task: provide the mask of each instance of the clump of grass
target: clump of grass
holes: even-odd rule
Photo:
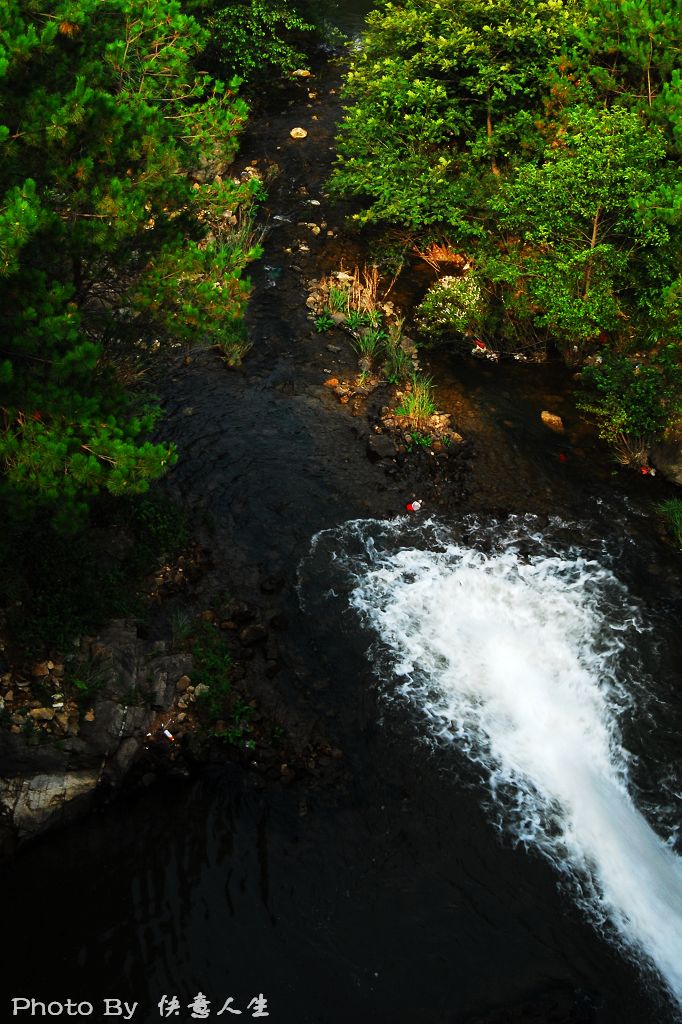
[[[437,410],[432,398],[433,384],[431,378],[418,374],[413,371],[410,377],[408,388],[395,412],[397,416],[406,417],[412,424],[418,428],[422,427],[426,422]]]
[[[374,361],[387,337],[386,333],[382,329],[371,328],[366,330],[353,340],[353,345],[360,358],[368,359]]]
[[[387,380],[394,385],[408,379],[412,368],[412,362],[409,356],[402,346],[402,332],[404,320],[400,319],[389,327],[388,337],[385,342],[386,363],[384,368]]]
[[[358,331],[364,327],[370,326],[370,321],[367,313],[352,309],[349,312],[346,319],[346,326],[352,331]]]
[[[672,498],[662,502],[659,506],[659,510],[665,519],[670,530],[676,542],[682,551],[682,499]]]
[[[356,266],[348,289],[348,308],[371,314],[378,311],[378,295],[380,279],[380,274],[378,268],[374,266],[360,268]]]
[[[334,322],[328,310],[325,310],[321,315],[316,318],[315,322],[315,328],[318,333],[323,333],[334,327]]]
[[[344,312],[348,309],[349,296],[347,290],[331,285],[328,292],[328,307],[333,312]]]
[[[223,359],[228,367],[233,368],[239,367],[247,353],[251,348],[253,344],[248,335],[247,329],[242,321],[235,321],[226,325],[222,335],[217,343],[217,347]]]

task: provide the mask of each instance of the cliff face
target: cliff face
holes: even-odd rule
[[[99,789],[117,787],[144,749],[148,732],[158,729],[159,719],[175,705],[178,683],[190,668],[191,655],[166,652],[163,642],[150,646],[139,637],[136,623],[116,619],[96,638],[82,643],[81,656],[97,669],[97,691],[79,710],[58,700],[50,707],[31,707],[23,716],[30,729],[17,726],[0,734],[0,854],[11,854],[24,840],[79,817],[90,805]]]

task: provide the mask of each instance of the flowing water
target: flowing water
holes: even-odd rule
[[[592,920],[637,960],[656,967],[676,1001],[682,1006],[682,860],[652,826],[634,803],[627,769],[633,755],[623,747],[620,720],[643,713],[650,698],[640,652],[648,643],[648,630],[635,604],[610,568],[607,549],[592,558],[581,546],[566,545],[566,535],[579,531],[556,521],[541,529],[533,516],[502,523],[476,517],[452,530],[432,521],[409,530],[404,522],[358,521],[316,536],[313,547],[327,547],[330,560],[352,581],[348,602],[379,637],[374,654],[385,697],[418,707],[429,733],[440,746],[463,751],[479,766],[490,792],[490,811],[504,831],[528,848],[542,850]]]

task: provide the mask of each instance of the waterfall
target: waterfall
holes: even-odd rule
[[[509,835],[544,854],[568,881],[590,919],[644,967],[655,967],[675,1000],[682,1006],[682,861],[646,820],[633,799],[628,767],[631,757],[621,741],[622,716],[635,714],[645,688],[638,650],[648,642],[647,631],[631,597],[606,563],[569,543],[551,541],[530,516],[507,523],[471,523],[457,533],[431,520],[424,523],[357,521],[315,537],[314,548],[323,543],[345,578],[349,603],[376,635],[375,654],[386,697],[416,706],[431,737],[463,751],[478,765],[490,792],[490,807]]]

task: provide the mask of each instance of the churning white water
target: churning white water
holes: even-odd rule
[[[432,521],[417,529],[400,522],[357,521],[338,531],[330,553],[350,582],[349,601],[376,633],[387,695],[412,702],[425,714],[432,734],[461,747],[482,767],[492,793],[492,805],[506,828],[518,839],[541,850],[573,882],[593,920],[610,925],[630,953],[656,967],[676,1001],[682,1006],[682,862],[637,809],[628,789],[628,755],[621,743],[619,722],[623,712],[635,713],[631,695],[638,692],[642,679],[633,678],[629,654],[648,639],[626,591],[608,568],[570,546],[549,544],[530,520],[519,520],[515,526],[490,524],[456,537]]]

